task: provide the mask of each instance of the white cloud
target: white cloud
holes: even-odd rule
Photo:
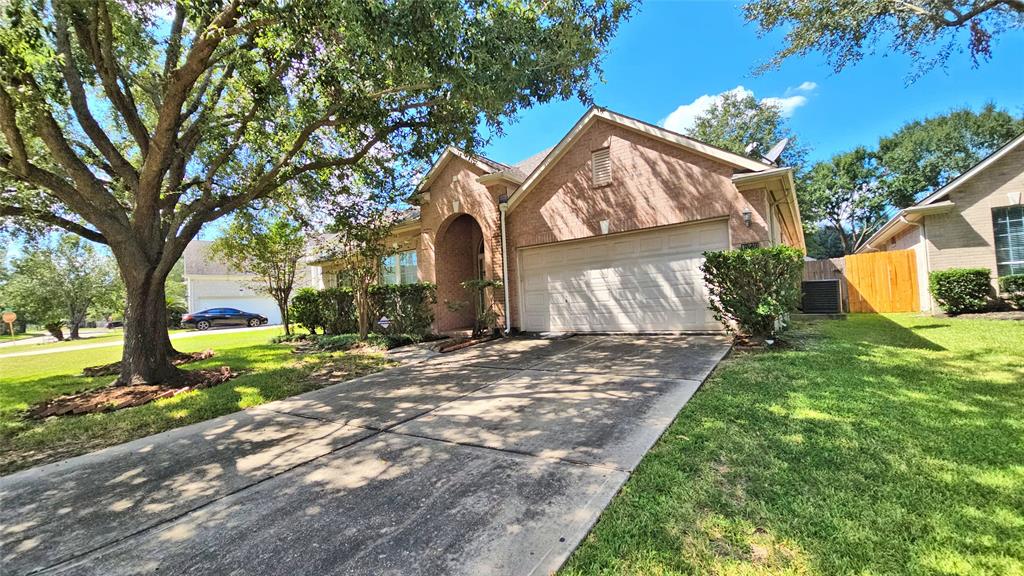
[[[796,109],[807,103],[807,98],[801,94],[782,98],[776,97],[770,97],[762,99],[761,102],[766,104],[773,105],[779,108],[783,117],[790,117]]]
[[[706,94],[697,98],[691,103],[680,106],[666,117],[659,124],[670,130],[682,133],[693,126],[696,119],[714,105],[721,101],[724,94],[733,93],[739,96],[752,96],[753,92],[745,88],[742,85],[727,91],[713,95]]]
[[[658,123],[669,130],[683,133],[693,126],[697,118],[714,105],[722,100],[723,95],[732,93],[742,97],[754,96],[753,91],[740,85],[732,89],[718,94],[700,96],[688,104],[681,105]],[[803,93],[809,93],[817,88],[817,83],[810,81],[805,81],[798,86],[788,88],[782,97],[773,96],[762,98],[760,102],[773,105],[779,107],[783,116],[788,117],[792,116],[796,109],[804,105],[809,101]]]

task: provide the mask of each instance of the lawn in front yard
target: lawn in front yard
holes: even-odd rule
[[[293,395],[325,385],[326,379],[309,377],[313,372],[330,364],[341,377],[352,377],[376,371],[389,364],[382,354],[343,353],[296,355],[289,346],[269,343],[280,332],[273,330],[255,330],[219,334],[215,333],[174,341],[175,348],[184,353],[212,348],[217,355],[207,360],[188,364],[187,369],[230,366],[241,375],[222,385],[186,393],[142,406],[106,413],[52,418],[42,421],[23,418],[23,412],[31,406],[57,396],[103,386],[113,380],[110,376],[91,378],[78,377],[84,367],[113,362],[120,358],[121,348],[117,346],[77,351],[58,351],[38,355],[0,359],[0,475],[21,469],[83,453]]]
[[[938,319],[914,315],[851,315],[848,320],[801,324],[792,334],[796,349],[767,353],[739,353],[724,362],[689,403],[644,460],[562,571],[563,575],[781,574],[1024,574],[1024,321]]]

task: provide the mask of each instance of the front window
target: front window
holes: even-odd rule
[[[1024,274],[1024,205],[1019,205],[993,209],[993,217],[997,270],[998,276],[1004,276],[1014,274]]]
[[[410,250],[389,256],[383,259],[381,269],[381,284],[409,284],[418,282],[417,263],[416,250]]]

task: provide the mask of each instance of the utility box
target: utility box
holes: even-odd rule
[[[831,314],[842,313],[842,297],[840,280],[836,279],[828,280],[810,280],[802,282],[802,290],[801,311],[806,314]]]

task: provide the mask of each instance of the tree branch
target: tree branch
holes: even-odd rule
[[[107,239],[99,232],[86,227],[80,224],[57,215],[49,211],[39,211],[19,206],[0,204],[0,217],[23,217],[35,220],[61,228],[91,241],[107,245]]]
[[[121,90],[119,72],[116,63],[113,59],[112,48],[111,27],[104,0],[96,0],[91,8],[92,18],[74,12],[75,3],[67,3],[72,26],[101,81],[105,93],[111,104],[121,117],[127,129],[139,147],[144,159],[149,151],[149,134],[129,93]],[[100,21],[105,18],[104,27],[106,37],[101,43],[99,30]]]
[[[68,36],[67,23],[62,11],[58,9],[55,15],[55,34],[58,51],[63,57],[63,76],[68,89],[73,110],[80,126],[107,161],[130,189],[136,190],[138,186],[138,173],[135,169],[114,145],[92,115],[88,105],[88,100],[81,77],[75,65]]]

